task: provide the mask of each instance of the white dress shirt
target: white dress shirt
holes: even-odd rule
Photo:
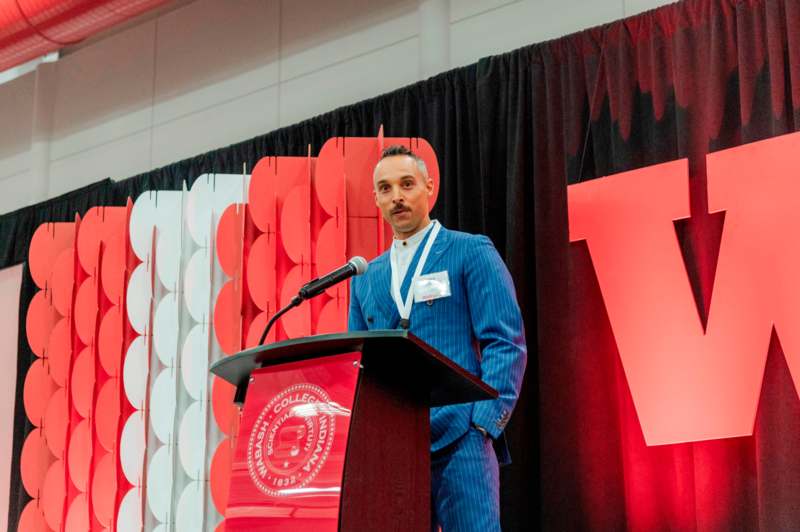
[[[398,278],[401,284],[405,278],[409,266],[415,254],[417,249],[434,224],[435,220],[430,223],[422,230],[404,240],[394,239],[392,244],[394,247],[394,254],[393,258],[395,259],[391,265],[392,269],[399,272]]]

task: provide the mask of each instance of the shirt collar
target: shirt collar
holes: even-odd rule
[[[396,249],[400,250],[407,249],[415,247],[421,243],[425,236],[431,229],[437,221],[432,219],[431,222],[422,230],[416,233],[408,238],[404,240],[400,240],[395,238],[393,241],[393,245]],[[407,245],[403,246],[404,241]]]

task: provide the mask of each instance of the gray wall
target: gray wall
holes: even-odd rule
[[[196,0],[66,52],[58,62],[41,66],[34,72],[0,86],[0,214],[106,178],[121,179],[288,125],[338,107],[368,98],[484,57],[639,13],[670,2],[658,0]]]

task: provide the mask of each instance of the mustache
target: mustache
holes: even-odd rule
[[[410,211],[411,210],[407,207],[403,205],[397,205],[399,206],[393,208],[390,212],[392,214],[396,214],[402,212]]]

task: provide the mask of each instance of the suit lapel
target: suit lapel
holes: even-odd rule
[[[406,298],[411,287],[411,282],[427,243],[432,235],[430,230],[428,232],[418,246],[413,258],[408,267],[404,279],[402,279],[400,291],[401,297]],[[441,229],[440,227],[439,235],[431,248],[427,261],[430,261],[432,255],[435,247],[435,243],[438,242],[441,235]]]
[[[371,267],[374,271],[373,276],[373,281],[370,285],[371,294],[374,301],[379,312],[386,316],[390,324],[390,328],[395,326],[399,320],[399,315],[390,293],[391,285],[391,270],[387,252],[378,257],[372,264]]]
[[[441,263],[446,255],[446,252],[450,245],[452,240],[451,232],[442,226],[438,236],[432,247],[428,258],[422,272],[424,274],[439,271],[441,268]]]
[[[370,285],[371,295],[379,312],[383,313],[387,318],[388,328],[396,328],[399,323],[400,317],[391,294],[391,269],[388,252],[385,252],[372,262],[370,267],[373,271],[373,279]],[[451,232],[442,226],[436,240],[433,244],[422,273],[428,273],[437,271],[442,267],[442,263],[452,240]],[[413,270],[416,266],[417,260],[413,260],[409,270],[406,281],[413,275]],[[403,294],[407,293],[408,284],[404,283],[405,290]]]

